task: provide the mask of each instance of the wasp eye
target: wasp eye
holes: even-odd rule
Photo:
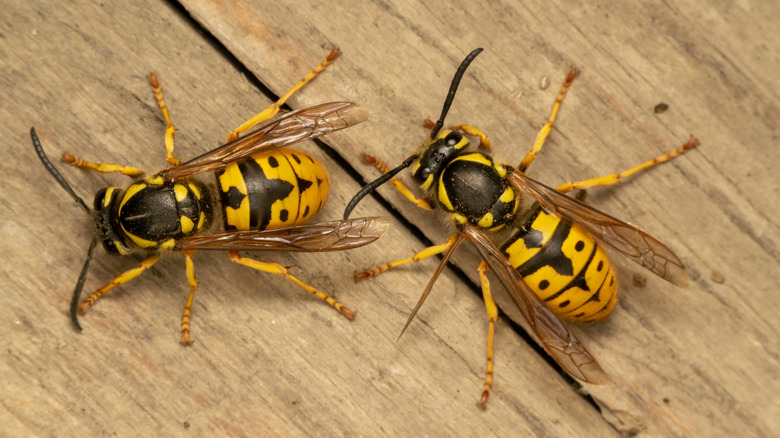
[[[459,143],[462,139],[462,135],[458,132],[456,131],[452,131],[444,139],[447,146],[452,147],[453,147]]]
[[[98,211],[102,209],[105,201],[105,197],[107,190],[107,188],[101,188],[96,194],[94,198],[93,205],[94,210]]]

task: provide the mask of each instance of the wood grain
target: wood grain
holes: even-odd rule
[[[777,303],[772,292],[780,281],[777,214],[779,184],[772,167],[778,164],[778,61],[777,4],[766,2],[748,7],[700,1],[684,5],[608,2],[570,7],[564,2],[508,2],[477,8],[464,1],[443,7],[412,2],[302,3],[184,1],[185,12],[163,2],[150,0],[130,6],[76,2],[66,8],[41,2],[5,5],[2,19],[0,130],[5,156],[0,197],[3,229],[0,310],[6,325],[0,374],[3,396],[0,424],[15,435],[262,435],[497,435],[602,436],[639,433],[649,436],[770,436],[780,425]],[[416,228],[434,242],[443,241],[450,231],[428,213],[410,206],[388,187],[379,192],[400,214],[385,237],[372,246],[343,253],[268,255],[266,259],[297,267],[295,273],[360,312],[352,323],[286,281],[238,267],[219,254],[199,254],[195,260],[199,280],[191,348],[178,345],[178,320],[188,291],[180,258],[174,253],[138,279],[110,294],[83,318],[84,333],[74,333],[67,318],[67,302],[91,236],[89,221],[42,169],[31,148],[28,131],[34,125],[52,158],[65,151],[86,158],[128,164],[154,171],[163,168],[163,123],[145,76],[154,70],[160,78],[177,132],[177,154],[185,159],[220,145],[229,131],[267,105],[269,100],[243,75],[254,74],[272,93],[281,94],[337,45],[345,54],[289,102],[294,109],[332,100],[354,100],[368,108],[371,121],[325,138],[343,161],[335,161],[313,144],[299,145],[323,161],[335,184],[321,220],[335,219],[359,186],[346,172],[354,168],[369,180],[376,174],[358,159],[366,151],[397,164],[426,138],[421,120],[438,115],[450,78],[463,56],[478,45],[486,48],[465,76],[447,122],[473,124],[491,135],[496,157],[513,164],[530,147],[570,66],[582,69],[565,102],[555,129],[529,174],[550,185],[618,171],[675,147],[696,133],[703,145],[682,157],[613,188],[591,190],[589,203],[638,225],[675,250],[691,272],[692,285],[683,291],[648,275],[645,287],[631,285],[631,275],[642,270],[615,255],[624,290],[614,316],[601,324],[571,327],[610,373],[611,385],[588,388],[601,412],[571,388],[542,355],[503,323],[498,327],[496,381],[487,412],[476,408],[484,371],[485,311],[473,285],[447,269],[415,321],[399,342],[396,337],[436,263],[430,260],[354,285],[351,273],[425,247],[410,230]],[[127,184],[126,179],[59,167],[86,201],[100,186]],[[137,261],[98,254],[86,287],[95,288]],[[464,245],[454,263],[475,281],[476,256]],[[383,207],[368,199],[356,215],[391,215]],[[652,111],[660,101],[671,107],[661,115]]]

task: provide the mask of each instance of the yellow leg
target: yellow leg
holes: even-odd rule
[[[229,251],[229,255],[232,261],[257,270],[274,274],[287,279],[291,281],[295,284],[326,302],[341,313],[351,319],[355,317],[356,312],[347,308],[337,301],[326,294],[313,287],[308,285],[292,275],[288,273],[286,268],[276,263],[265,262],[247,258],[241,257],[237,251]]]
[[[369,270],[355,273],[354,280],[356,281],[375,276],[390,269],[412,262],[418,262],[429,257],[442,253],[451,247],[457,238],[457,234],[452,236],[444,243],[426,248],[416,253],[410,258],[394,261],[381,265]]]
[[[264,110],[253,117],[229,134],[227,142],[237,139],[239,134],[271,118],[279,112],[281,106],[296,92],[310,81],[318,74],[326,68],[336,57],[340,55],[340,49],[334,48],[330,53],[325,60],[321,63],[288,91],[277,101]]]
[[[486,374],[483,391],[479,403],[484,410],[487,405],[487,401],[493,380],[494,348],[494,341],[495,323],[498,319],[498,311],[490,289],[489,281],[486,276],[487,266],[483,260],[478,268],[485,303],[489,322],[489,328],[487,350],[487,365]]]
[[[78,309],[80,313],[84,313],[103,295],[115,287],[123,284],[135,278],[147,270],[159,260],[160,256],[159,254],[155,254],[148,257],[142,261],[139,267],[127,271],[114,278],[112,281],[94,292],[80,305]]]
[[[188,345],[193,342],[190,336],[190,324],[191,310],[195,291],[197,287],[197,279],[195,274],[193,261],[194,251],[184,251],[183,255],[185,259],[186,275],[187,280],[190,287],[190,293],[182,316],[181,325],[181,339],[180,341],[182,345]]]
[[[579,72],[577,69],[571,69],[557,96],[550,116],[547,123],[543,126],[538,134],[532,150],[527,153],[518,167],[519,171],[525,171],[535,158],[538,153],[541,149],[545,141],[552,129],[558,111],[569,87]]]
[[[480,148],[488,150],[491,149],[491,146],[489,138],[485,133],[475,127],[468,125],[459,125],[451,127],[452,130],[458,130],[466,134],[471,136],[475,136],[480,138]]]
[[[396,178],[391,178],[391,182],[398,191],[411,202],[421,208],[428,209],[432,209],[430,202],[422,198],[418,198],[410,188],[402,181]],[[377,158],[369,155],[364,155],[363,158],[364,162],[372,165],[383,173],[388,173],[389,169],[386,164]]]
[[[138,176],[145,173],[141,170],[133,167],[107,163],[97,163],[88,161],[78,158],[64,152],[62,159],[63,161],[74,166],[103,173],[112,173],[117,172],[132,177]]]
[[[691,137],[688,142],[673,151],[647,161],[626,171],[576,182],[568,182],[556,188],[560,192],[565,193],[577,189],[585,189],[596,186],[606,186],[618,183],[624,178],[626,178],[638,172],[672,159],[680,155],[699,144],[699,142],[695,137]]]
[[[176,166],[180,164],[180,162],[174,154],[174,140],[175,130],[169,116],[167,106],[164,100],[162,91],[155,73],[150,73],[148,77],[154,92],[155,97],[166,122],[165,144],[166,152],[166,161],[172,166]]]

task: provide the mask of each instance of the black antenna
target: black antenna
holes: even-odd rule
[[[47,170],[55,179],[73,198],[87,213],[91,213],[91,211],[81,198],[77,195],[71,187],[50,161],[44,151],[34,128],[31,128],[30,133],[35,150],[41,162]]]
[[[402,164],[386,173],[370,183],[364,186],[350,201],[345,209],[343,219],[347,220],[353,209],[360,201],[360,200],[390,179],[402,170],[408,167],[413,163],[417,156],[416,155],[412,155],[405,160]]]
[[[453,101],[456,92],[462,77],[470,64],[476,57],[479,54],[483,51],[483,48],[477,48],[467,55],[460,65],[454,76],[447,96],[444,103],[442,112],[438,120],[434,126],[431,133],[431,139],[435,138],[442,126],[445,118]]]
[[[82,290],[85,282],[89,265],[93,257],[94,249],[97,243],[97,238],[94,237],[88,249],[87,257],[83,266],[76,285],[74,289],[70,305],[70,315],[73,326],[79,331],[83,331],[78,320],[78,307]]]
[[[467,68],[477,55],[483,51],[483,48],[477,48],[467,55],[460,65],[453,78],[439,119],[435,124],[431,133],[431,139],[435,138],[442,127],[445,118],[454,99],[454,97],[460,82]],[[391,170],[365,186],[352,198],[345,209],[343,219],[347,220],[352,211],[355,207],[364,197],[389,180],[402,170],[408,167],[413,163],[417,156],[413,155],[405,160],[401,165]]]
[[[88,214],[91,214],[91,210],[75,192],[50,161],[44,151],[34,128],[31,128],[30,133],[35,151],[43,165],[46,169],[55,179]],[[83,266],[73,293],[70,305],[70,314],[72,325],[79,331],[83,330],[78,321],[77,312],[81,294],[86,278],[89,265],[93,257],[94,249],[97,243],[97,237],[94,237],[88,249],[87,257]]]

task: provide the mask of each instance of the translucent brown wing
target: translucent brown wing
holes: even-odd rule
[[[160,173],[165,179],[181,179],[198,173],[217,170],[230,163],[257,153],[279,148],[308,139],[314,138],[361,123],[367,119],[367,113],[363,107],[358,104],[350,102],[329,102],[293,112],[251,132],[246,135],[175,167],[166,170]]]
[[[259,250],[282,251],[319,252],[345,250],[362,246],[375,241],[384,233],[388,226],[388,221],[380,217],[369,217],[346,220],[317,223],[272,230],[264,230],[238,231],[221,233],[205,236],[197,236],[181,239],[178,249],[185,250]]]
[[[519,273],[514,269],[501,252],[482,231],[470,225],[466,225],[460,231],[477,249],[491,270],[499,279],[529,324],[532,330],[550,356],[570,375],[584,382],[592,384],[606,384],[609,378],[592,355],[549,308],[530,290]]]
[[[534,198],[547,211],[575,222],[597,237],[604,243],[625,255],[635,262],[668,281],[681,287],[687,287],[689,280],[688,274],[681,260],[666,246],[648,234],[631,225],[610,216],[580,201],[565,195],[528,177],[517,169],[512,169],[508,176],[511,184],[519,190]]]

